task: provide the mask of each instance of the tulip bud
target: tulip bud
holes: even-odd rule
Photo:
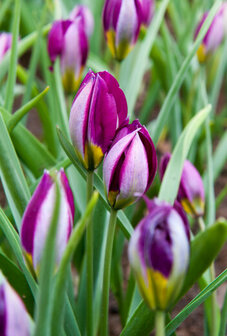
[[[74,204],[73,195],[66,176],[63,169],[58,172],[49,172],[45,170],[42,178],[31,199],[28,204],[22,219],[21,238],[22,245],[28,255],[28,257],[32,259],[33,267],[37,271],[39,267],[46,239],[53,215],[56,202],[56,189],[58,184],[60,191],[60,209],[58,218],[56,242],[56,262],[58,265],[68,241],[72,229],[75,209]]]
[[[85,31],[87,35],[87,37],[90,37],[92,35],[94,26],[94,21],[93,16],[90,10],[87,6],[83,5],[76,5],[70,14],[70,17],[69,15],[70,20],[74,20],[78,17],[81,17],[82,19],[82,23],[84,26]]]
[[[183,168],[178,192],[177,199],[181,204],[187,213],[194,217],[201,216],[204,214],[205,202],[204,188],[201,176],[193,164],[189,160],[185,160]],[[160,164],[160,174],[162,180],[166,168],[171,156],[168,152],[163,157]]]
[[[0,308],[1,306],[0,313],[0,336],[28,336],[31,334],[30,327],[30,320],[29,316],[26,311],[24,304],[21,299],[12,287],[8,283],[0,272]]]
[[[150,186],[154,178],[157,167],[157,158],[154,145],[146,128],[141,125],[137,119],[131,125],[127,125],[120,129],[117,134],[110,149],[105,157],[103,165],[103,176],[108,200],[111,206],[115,209],[120,209],[134,202],[146,192]]]
[[[151,21],[154,14],[155,6],[155,1],[153,0],[140,0],[142,16],[141,14],[141,23],[146,27],[148,27]]]
[[[82,21],[82,17],[78,17],[74,21],[68,20],[62,20],[54,22],[48,36],[48,51],[51,62],[54,63],[57,57],[60,57],[60,64],[62,79],[63,87],[67,92],[71,92],[76,91],[81,81],[81,79],[84,67],[86,63],[88,52],[88,42],[84,26]]]
[[[188,266],[189,260],[190,248],[189,225],[186,216],[182,216],[182,212],[176,208],[165,202],[155,199],[153,206],[148,215],[139,223],[131,237],[128,250],[130,263],[133,270],[140,290],[143,297],[152,310],[167,310],[175,301],[181,290]]]
[[[215,16],[207,32],[203,39],[202,43],[197,51],[197,56],[200,63],[204,63],[206,60],[209,54],[211,53],[221,44],[225,34],[226,34],[226,30],[227,26],[226,24],[227,14],[227,3],[223,3],[222,5]],[[195,34],[195,40],[199,32],[209,13],[210,12],[206,12],[203,16],[196,29]]]
[[[78,156],[87,170],[95,170],[101,162],[115,134],[117,128],[122,126],[126,122],[127,114],[127,103],[123,91],[119,88],[119,84],[113,76],[106,71],[102,72],[94,73],[90,70],[86,76],[73,102],[70,115],[69,124],[70,134]]]
[[[1,62],[5,55],[7,51],[11,48],[12,40],[12,34],[10,33],[9,33],[4,32],[0,33],[0,62]]]
[[[106,0],[104,7],[103,14],[103,23],[105,34],[108,46],[112,54],[116,59],[120,61],[124,59],[128,54],[136,42],[138,37],[141,21],[141,9],[139,0]]]

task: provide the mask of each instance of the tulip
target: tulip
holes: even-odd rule
[[[12,287],[8,283],[0,272],[0,308],[1,306],[0,313],[0,336],[28,336],[31,334],[30,327],[30,320],[29,316],[26,311],[23,301],[21,299]]]
[[[78,17],[81,17],[82,19],[82,23],[84,26],[85,31],[88,37],[89,37],[92,35],[94,27],[94,21],[93,16],[90,10],[87,6],[83,5],[76,5],[70,14],[70,17],[69,15],[70,20],[74,20]]]
[[[154,178],[157,167],[157,158],[154,145],[146,128],[140,124],[138,120],[136,120],[130,125],[126,125],[118,131],[113,143],[104,160],[103,169],[104,182],[109,203],[116,210],[124,207],[134,202],[146,192],[150,186]]]
[[[7,51],[11,48],[12,40],[12,34],[10,33],[9,33],[4,32],[0,33],[0,62],[1,62],[5,55]]]
[[[204,188],[201,176],[193,164],[189,160],[185,160],[184,164],[181,178],[178,192],[177,199],[181,204],[186,212],[192,216],[195,217],[203,216],[204,212],[205,204],[205,197]],[[168,153],[163,156],[160,165],[160,174],[162,179],[171,155]]]
[[[151,21],[154,14],[155,5],[155,1],[153,0],[140,0],[141,8],[142,15],[140,16],[142,17],[141,22],[145,27],[148,27]]]
[[[101,162],[115,134],[117,128],[122,126],[127,120],[127,103],[123,91],[119,88],[119,84],[113,76],[106,71],[102,72],[94,73],[90,70],[86,76],[73,102],[70,115],[69,126],[71,138],[77,154],[86,169],[91,171],[97,168]]]
[[[143,297],[151,309],[156,310],[167,310],[174,302],[180,293],[187,270],[189,261],[190,248],[189,225],[186,215],[182,216],[182,212],[177,207],[173,207],[166,202],[155,199],[153,202],[153,206],[148,215],[139,223],[131,237],[128,250],[130,263],[138,284],[140,290]]]
[[[51,62],[54,63],[57,57],[61,58],[60,59],[60,65],[63,87],[68,92],[73,92],[78,88],[86,62],[88,53],[88,41],[84,26],[82,17],[78,16],[74,21],[69,20],[65,20],[55,21],[49,33],[48,38],[48,51]]]
[[[141,23],[141,9],[139,0],[106,0],[104,7],[103,14],[103,24],[106,38],[108,46],[112,54],[116,59],[120,61],[124,59],[128,54],[136,42],[138,37],[139,32]]]
[[[21,238],[22,245],[28,256],[32,261],[34,269],[38,271],[46,239],[53,215],[56,202],[56,189],[58,184],[60,191],[60,209],[58,218],[56,242],[56,264],[59,264],[63,253],[68,241],[72,229],[75,209],[74,208],[74,204],[73,195],[66,176],[63,169],[59,171],[49,172],[45,170],[42,178],[31,199],[28,204],[22,219]]]
[[[227,17],[227,4],[226,2],[221,5],[221,6],[214,18],[197,52],[197,56],[200,63],[201,63],[205,62],[209,54],[210,54],[221,44],[226,33],[226,29],[227,27],[226,23]],[[210,12],[206,12],[203,16],[196,29],[195,34],[195,38],[196,38],[199,32],[209,13]]]

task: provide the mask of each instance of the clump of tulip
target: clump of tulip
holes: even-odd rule
[[[107,71],[95,73],[90,70],[83,81],[77,94],[72,104],[69,122],[70,135],[77,154],[86,169],[91,171],[97,168],[101,162],[115,135],[117,129],[127,122],[127,104],[125,96],[116,79],[109,73]]]
[[[70,93],[76,91],[80,83],[84,68],[87,60],[88,52],[88,38],[85,29],[84,21],[82,16],[78,16],[73,20],[60,20],[54,22],[48,36],[48,52],[51,61],[53,65],[57,57],[61,58],[60,59],[60,67],[63,86],[66,92]]]
[[[195,217],[203,216],[205,208],[205,195],[203,183],[202,179],[199,173],[193,164],[189,160],[185,160],[182,172],[179,188],[178,192],[177,199],[181,204],[186,212],[192,216]],[[165,171],[172,154],[166,153],[162,158],[160,165],[160,173],[161,179],[163,178]]]
[[[27,336],[31,335],[30,319],[23,302],[15,291],[9,284],[0,271],[0,328],[0,332],[1,336]]]
[[[145,127],[140,124],[138,120],[136,120],[131,124],[126,125],[119,130],[104,160],[103,169],[104,184],[106,189],[107,198],[111,206],[115,209],[120,209],[134,202],[146,192],[150,186],[154,178],[157,167],[157,160],[155,148],[151,138]]]
[[[74,202],[73,195],[66,176],[63,170],[50,172],[45,170],[41,180],[27,206],[22,219],[21,236],[21,242],[23,247],[27,254],[28,258],[32,260],[33,267],[38,272],[46,239],[53,215],[56,202],[56,190],[58,186],[60,190],[60,208],[57,225],[56,246],[56,264],[59,264],[70,235],[73,225],[75,208],[74,207]]]
[[[126,57],[133,47],[137,40],[140,29],[142,15],[141,10],[141,5],[139,0],[106,0],[104,7],[103,14],[103,25],[107,44],[114,58],[115,58],[119,61],[121,61]]]
[[[202,42],[197,52],[197,56],[200,63],[204,63],[209,55],[215,51],[222,42],[224,38],[225,35],[226,37],[227,27],[226,23],[227,21],[227,4],[226,2],[221,5],[221,6],[214,18],[207,32],[204,37]],[[206,12],[203,16],[196,29],[195,34],[195,39],[199,33],[199,32],[209,13],[210,12]]]
[[[138,224],[130,240],[128,252],[130,264],[134,273],[141,293],[151,309],[165,311],[172,305],[180,293],[187,270],[189,261],[190,247],[189,225],[187,218],[182,209],[179,209],[179,205],[173,206],[165,202],[154,199],[148,215]]]

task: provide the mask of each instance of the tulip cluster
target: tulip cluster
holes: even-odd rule
[[[184,164],[181,178],[178,192],[177,199],[181,204],[186,212],[192,216],[195,217],[203,216],[204,212],[205,204],[205,197],[204,188],[201,176],[197,170],[191,162],[186,159]],[[171,156],[168,152],[163,157],[160,164],[160,173],[161,179],[163,178],[165,171]]]
[[[152,310],[167,310],[176,299],[180,292],[186,273],[189,261],[190,247],[189,223],[185,214],[179,205],[172,206],[155,198],[151,207],[148,215],[139,223],[134,232],[129,243],[129,260],[137,281],[141,293]]]
[[[43,176],[30,201],[26,209],[22,219],[21,238],[22,245],[28,256],[32,261],[34,269],[38,271],[46,239],[53,215],[56,202],[56,189],[58,184],[60,191],[60,209],[59,213],[56,243],[56,264],[59,264],[61,258],[72,230],[75,209],[74,204],[73,195],[66,176],[63,169],[58,172],[51,172],[45,171]]]
[[[0,62],[1,62],[3,58],[7,51],[11,48],[12,40],[12,34],[10,33],[9,33],[4,32],[0,33]]]
[[[227,2],[224,2],[221,6],[214,18],[197,52],[197,56],[200,63],[201,63],[205,62],[209,54],[211,53],[222,43],[223,39],[227,32]],[[195,34],[195,38],[196,38],[200,30],[208,15],[207,11],[203,16],[196,29]]]
[[[81,81],[82,74],[87,60],[88,52],[88,39],[92,33],[93,29],[93,17],[88,8],[84,6],[76,6],[72,12],[69,20],[60,20],[54,22],[48,36],[48,51],[51,62],[54,63],[58,56],[60,59],[60,64],[63,86],[66,92],[74,92],[78,87]]]
[[[18,295],[8,283],[1,273],[0,274],[0,332],[0,336],[27,336],[31,335],[30,326],[30,321],[29,316],[26,311],[25,307],[22,301]]]

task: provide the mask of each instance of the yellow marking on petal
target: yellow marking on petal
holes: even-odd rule
[[[158,271],[155,271],[151,269],[149,269],[148,272],[148,279],[150,279],[153,284],[154,292],[154,296],[155,296],[157,301],[156,304],[156,308],[163,310],[165,310],[167,307],[169,303],[168,302],[167,287],[168,279],[163,276],[163,274]]]
[[[98,146],[90,143],[88,144],[89,143],[85,144],[85,153],[84,158],[85,164],[87,169],[89,169],[93,170],[97,168],[101,162],[103,158],[104,154],[101,148],[101,147]]]
[[[132,48],[132,45],[129,44],[127,40],[122,40],[116,48],[116,57],[118,61],[121,61],[128,55]]]
[[[200,198],[196,198],[191,202],[187,199],[183,199],[181,200],[181,204],[185,211],[186,212],[193,217],[196,217],[204,214],[204,209],[205,205],[202,199]]]
[[[204,44],[201,44],[198,49],[197,52],[197,56],[200,63],[204,63],[206,59],[206,48]]]
[[[114,58],[115,56],[116,58],[115,42],[115,32],[112,30],[110,30],[106,32],[106,36],[107,44]]]
[[[111,206],[114,207],[115,201],[116,203],[116,198],[119,192],[117,191],[110,191],[108,194],[108,200]]]
[[[62,82],[64,89],[67,93],[72,93],[78,90],[79,86],[81,82],[81,79],[84,67],[81,67],[80,72],[78,78],[76,78],[74,73],[73,69],[67,69],[63,75],[62,78]]]

